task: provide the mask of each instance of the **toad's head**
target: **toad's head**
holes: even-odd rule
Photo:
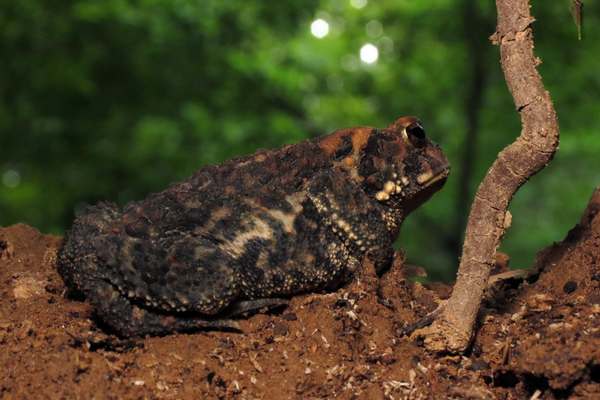
[[[385,206],[400,211],[403,217],[427,200],[442,187],[448,176],[450,168],[447,159],[439,146],[429,140],[420,121],[416,117],[406,116],[399,118],[386,128],[380,129],[363,127],[343,130],[324,138],[323,145],[329,147],[335,163],[350,172],[351,177],[360,185],[367,195]]]

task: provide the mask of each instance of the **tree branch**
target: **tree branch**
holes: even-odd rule
[[[534,20],[530,13],[529,0],[496,0],[498,19],[496,32],[491,37],[493,43],[500,46],[501,64],[507,84],[521,118],[522,128],[520,136],[500,153],[478,188],[469,216],[457,279],[452,295],[440,317],[429,327],[418,332],[425,337],[425,345],[432,350],[457,352],[464,351],[468,346],[472,337],[475,321],[495,257],[495,253],[510,222],[509,204],[515,192],[533,175],[545,167],[551,160],[558,146],[559,133],[557,117],[549,94],[545,89],[536,67],[540,62],[533,52],[534,45],[531,25]]]

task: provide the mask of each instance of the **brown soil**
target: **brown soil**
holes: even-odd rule
[[[539,253],[536,273],[524,281],[506,281],[491,290],[481,315],[482,324],[470,353],[464,356],[429,354],[412,339],[402,336],[403,327],[433,310],[440,299],[449,296],[449,287],[440,284],[424,286],[409,279],[421,270],[403,264],[401,256],[383,278],[377,278],[368,263],[363,274],[352,285],[330,294],[313,294],[294,298],[288,308],[268,315],[258,314],[240,322],[244,333],[204,332],[122,341],[98,328],[87,303],[64,297],[64,285],[55,270],[56,252],[62,239],[45,235],[23,224],[0,230],[0,398],[210,398],[273,399],[296,398],[423,399],[427,398],[508,399],[600,398],[600,191],[596,195],[579,225],[569,232],[565,240]]]

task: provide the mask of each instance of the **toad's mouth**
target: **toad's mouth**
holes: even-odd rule
[[[403,208],[406,215],[418,207],[432,197],[432,195],[441,189],[444,185],[448,177],[450,170],[449,166],[447,165],[431,173],[431,172],[426,175],[421,175],[417,178],[418,182],[421,186],[419,190],[412,196],[406,200]]]
[[[422,186],[422,190],[428,188],[441,181],[443,181],[442,186],[449,174],[450,170],[449,166],[446,166],[434,172],[430,172],[420,175],[417,179],[418,183]]]

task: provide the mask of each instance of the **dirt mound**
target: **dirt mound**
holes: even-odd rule
[[[427,354],[419,344],[401,335],[403,328],[433,310],[439,300],[449,294],[449,288],[442,285],[422,286],[409,278],[419,271],[403,264],[401,255],[385,276],[378,279],[369,264],[352,285],[330,294],[313,294],[294,298],[288,308],[268,315],[258,314],[240,322],[244,333],[204,332],[122,341],[98,328],[87,303],[64,297],[64,285],[55,270],[56,253],[62,239],[45,235],[23,224],[0,230],[0,364],[0,398],[374,398],[404,399],[435,398],[505,399],[600,398],[600,192],[596,193],[580,224],[569,233],[564,241],[539,253],[536,272],[525,281],[506,281],[490,292],[481,316],[483,323],[470,354],[461,356]]]

